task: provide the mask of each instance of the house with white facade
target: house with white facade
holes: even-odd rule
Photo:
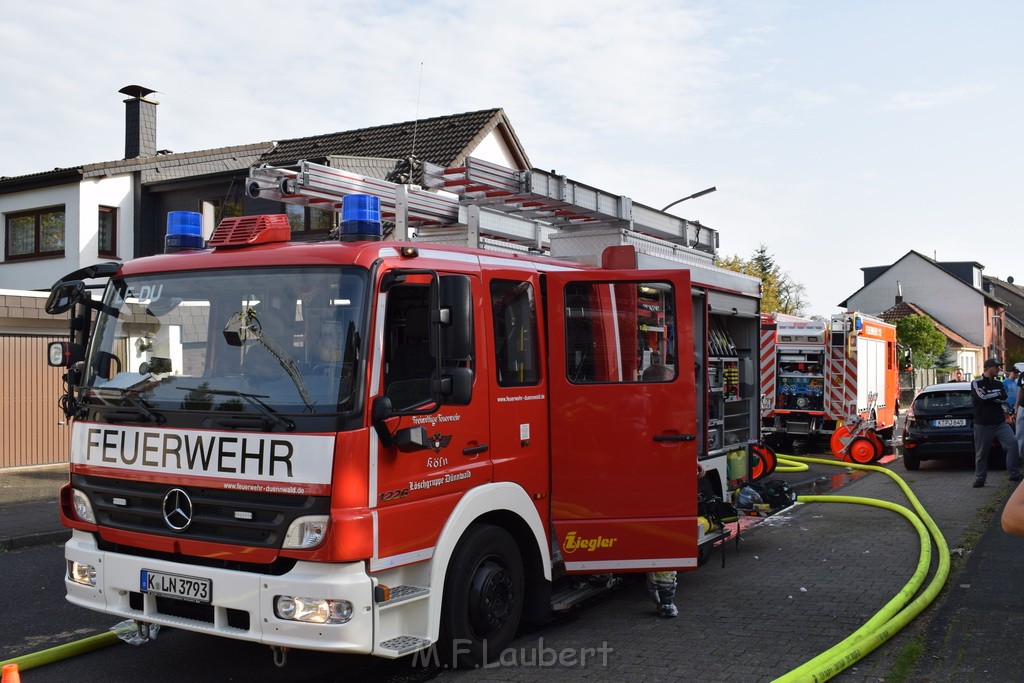
[[[976,262],[938,262],[915,251],[910,251],[893,264],[861,268],[864,273],[864,285],[839,305],[849,310],[856,310],[878,316],[902,301],[911,302],[942,321],[942,325],[963,339],[969,347],[981,349],[981,356],[999,358],[1005,362],[1004,311],[1006,303],[996,297],[983,275],[984,266]]]
[[[125,158],[15,177],[0,177],[0,211],[5,229],[0,251],[0,289],[47,290],[60,276],[102,261],[119,261],[162,252],[168,212],[191,211],[203,213],[204,231],[208,237],[221,217],[270,213],[288,214],[294,239],[322,239],[334,226],[336,214],[247,197],[244,190],[249,168],[256,164],[289,165],[304,159],[382,178],[397,171],[410,158],[443,166],[458,166],[470,155],[512,168],[529,169],[529,158],[502,109],[490,109],[328,134],[181,153],[156,148],[156,102],[149,97],[155,91],[141,86],[125,86]]]

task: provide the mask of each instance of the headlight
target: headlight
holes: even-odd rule
[[[350,620],[353,614],[353,606],[350,601],[315,598],[283,596],[276,596],[274,608],[276,616],[281,619],[312,623],[324,623],[331,624],[344,623]]]
[[[316,547],[322,543],[326,535],[328,527],[328,516],[306,516],[294,520],[289,527],[285,536],[283,544],[283,549],[307,549]]]
[[[72,500],[75,513],[79,520],[90,523],[96,523],[96,519],[90,502],[87,495],[83,492],[77,489],[72,489]]]
[[[96,568],[92,565],[79,563],[71,560],[67,560],[67,566],[68,578],[72,581],[79,584],[90,586],[95,586],[96,582]]]

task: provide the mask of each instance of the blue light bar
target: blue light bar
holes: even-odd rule
[[[168,212],[167,221],[167,228],[165,240],[165,253],[173,253],[184,250],[201,249],[205,246],[202,231],[202,214],[197,212],[179,211]]]
[[[340,237],[341,241],[376,241],[382,239],[380,200],[377,196],[358,194],[345,196],[342,205],[342,215]]]

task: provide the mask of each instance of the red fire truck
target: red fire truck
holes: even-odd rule
[[[892,449],[891,439],[898,412],[899,387],[896,335],[894,325],[858,312],[836,314],[828,323],[782,314],[761,314],[761,353],[762,430],[769,442],[790,444],[794,438],[823,438],[828,440],[835,456],[859,462],[873,462]]]
[[[721,496],[774,467],[769,451],[760,446],[757,387],[759,281],[712,266],[717,235],[702,226],[542,171],[514,171],[471,159],[464,168],[430,170],[428,177],[446,192],[394,184],[315,164],[252,170],[250,196],[342,211],[339,239],[293,243],[285,215],[226,218],[207,242],[189,216],[173,216],[166,254],[82,269],[54,285],[47,311],[71,314],[71,340],[51,345],[50,364],[69,367],[63,407],[73,419],[69,483],[61,493],[62,522],[74,531],[66,546],[68,599],[74,604],[129,619],[268,644],[281,664],[287,647],[398,657],[436,644],[462,665],[479,664],[505,648],[522,619],[541,619],[609,582],[579,580],[580,575],[695,569],[700,553],[729,534],[698,507],[697,460],[704,464],[709,496]],[[378,207],[400,240],[380,241]],[[92,299],[86,280],[106,282],[101,298]]]
[[[803,437],[816,437],[834,431],[834,420],[826,424],[824,404],[825,374],[825,362],[828,334],[827,323],[779,313],[762,313],[760,355],[763,430],[766,440],[782,443]]]
[[[899,362],[895,326],[859,312],[848,312],[832,316],[825,370],[825,408],[828,418],[834,420],[835,428],[830,440],[833,453],[841,459],[864,463],[873,462],[882,455],[893,453],[892,440],[899,410]]]

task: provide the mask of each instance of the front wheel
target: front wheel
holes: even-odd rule
[[[469,528],[459,543],[449,565],[445,581],[441,614],[441,635],[438,645],[444,661],[468,668],[481,666],[498,658],[511,641],[517,630],[524,603],[524,570],[520,551],[511,535],[503,529],[492,525],[478,524]]]

